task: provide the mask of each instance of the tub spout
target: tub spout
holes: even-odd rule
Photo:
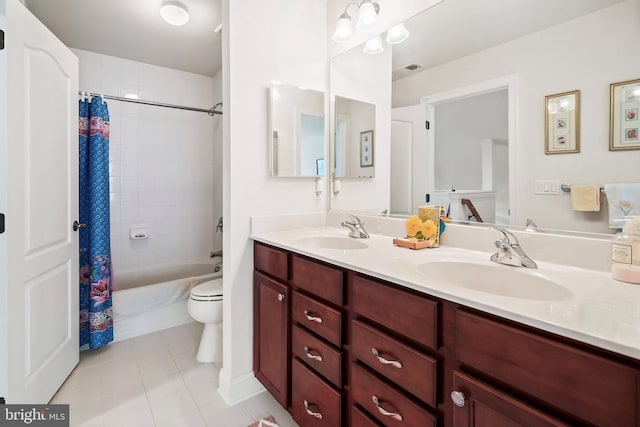
[[[222,258],[223,256],[223,251],[221,250],[219,251],[211,251],[210,256],[211,259],[218,257]]]

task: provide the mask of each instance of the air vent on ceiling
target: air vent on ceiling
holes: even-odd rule
[[[420,64],[414,63],[400,67],[393,71],[392,76],[393,81],[401,79],[418,72],[424,67]]]

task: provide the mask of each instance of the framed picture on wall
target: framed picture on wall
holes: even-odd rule
[[[640,141],[639,137],[640,121],[638,115],[640,111],[640,79],[610,84],[610,129],[609,147],[610,151],[640,149]]]
[[[374,166],[374,130],[369,130],[360,133],[360,167],[370,167]]]
[[[580,153],[580,93],[578,89],[574,91],[545,96],[545,153],[549,154]]]

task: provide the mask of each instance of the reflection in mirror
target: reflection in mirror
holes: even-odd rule
[[[272,177],[311,177],[324,176],[324,149],[325,145],[324,92],[282,84],[273,82],[269,91],[270,111],[270,160]]]
[[[335,115],[334,119],[335,131],[334,147],[335,165],[335,177],[358,177],[373,178],[375,174],[374,140],[375,130],[375,105],[373,104],[343,97],[336,95],[334,109]]]
[[[482,169],[482,152],[475,154],[476,164],[451,172],[449,167],[462,162],[465,148],[459,148],[457,161],[437,159],[438,150],[428,141],[441,125],[438,117],[431,118],[431,130],[425,130],[427,99],[458,91],[457,99],[464,98],[459,90],[511,77],[515,89],[507,94],[508,111],[514,111],[513,118],[509,117],[507,135],[483,132],[475,135],[475,140],[493,139],[496,150],[501,150],[502,140],[507,139],[508,166],[504,165],[504,158],[493,160],[493,179],[502,179],[495,174],[505,174],[505,167],[511,172],[508,180],[510,212],[496,208],[495,222],[504,221],[513,225],[524,226],[530,217],[542,229],[548,229],[608,233],[608,203],[605,196],[599,211],[583,212],[571,210],[571,193],[538,191],[541,183],[557,189],[560,184],[604,184],[640,181],[640,150],[609,151],[609,84],[639,78],[640,62],[637,47],[640,34],[637,18],[640,14],[640,3],[636,0],[552,0],[489,0],[481,2],[462,0],[446,0],[404,22],[411,35],[408,41],[384,48],[392,51],[392,65],[386,69],[386,80],[380,77],[377,85],[351,78],[351,84],[364,92],[392,82],[389,116],[381,102],[376,102],[378,126],[393,122],[389,133],[376,132],[377,145],[386,149],[376,151],[378,165],[385,159],[390,162],[390,172],[377,170],[376,185],[387,179],[390,190],[385,200],[385,191],[376,191],[366,204],[362,199],[354,200],[353,209],[379,211],[390,207],[397,192],[405,192],[396,212],[414,211],[412,199],[423,205],[427,193],[434,197],[439,190],[468,189],[467,174],[473,174],[473,189],[484,188],[477,168]],[[545,155],[545,128],[544,99],[547,95],[580,89],[581,133],[580,153]],[[396,151],[396,132],[411,141],[404,154]],[[454,123],[452,133],[468,127],[468,112]],[[347,199],[336,199],[331,202],[341,209],[350,209]],[[397,164],[412,168],[412,173],[396,176]],[[350,50],[344,57],[361,51],[361,46]],[[345,60],[338,56],[332,60],[332,73],[335,62]],[[407,110],[408,116],[397,116],[400,110]]]

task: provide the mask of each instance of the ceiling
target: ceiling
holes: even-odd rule
[[[422,66],[417,72],[466,56],[478,51],[548,28],[620,2],[625,0],[485,0],[481,1],[457,0],[445,0],[426,11],[417,15],[405,23],[411,35],[406,42],[393,46],[393,60],[394,80],[405,77],[412,73],[401,68],[416,63]]]
[[[162,0],[25,0],[26,6],[64,43],[70,47],[209,76],[213,76],[221,67],[221,33],[215,33],[214,29],[221,23],[221,0],[181,0],[190,13],[190,21],[182,27],[175,27],[166,23],[160,16],[159,11]]]

